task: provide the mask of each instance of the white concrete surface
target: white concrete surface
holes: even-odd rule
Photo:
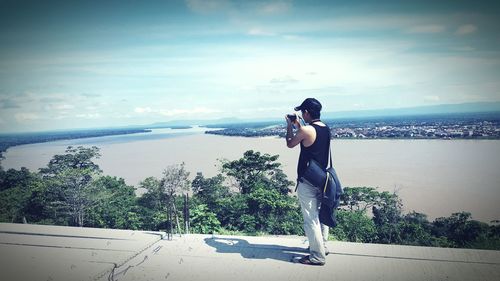
[[[243,236],[195,235],[174,236],[173,240],[161,240],[161,233],[147,233],[138,231],[10,224],[0,224],[0,280],[16,281],[21,280],[121,280],[125,281],[138,280],[218,280],[274,280],[301,280],[305,281],[338,280],[500,280],[500,251],[438,248],[340,242],[330,241],[328,247],[332,253],[328,256],[326,265],[321,267],[302,265],[294,261],[306,254],[307,242],[304,237],[288,236],[273,236],[259,237]]]
[[[328,255],[326,265],[321,267],[303,265],[293,261],[306,254],[307,242],[302,237],[268,237],[188,235],[170,241],[162,240],[117,270],[111,279],[116,280],[272,280],[301,280],[305,281],[334,280],[398,280],[500,280],[500,251],[491,251],[370,244],[339,242],[330,241],[327,246],[332,253]]]
[[[0,280],[10,281],[39,280],[65,281],[78,280],[95,280],[103,276],[107,276],[115,266],[120,266],[162,238],[164,233],[149,233],[136,231],[54,226],[11,224],[0,223]]]

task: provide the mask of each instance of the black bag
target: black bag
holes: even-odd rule
[[[341,185],[336,172],[332,165],[331,148],[329,154],[329,162],[330,166],[325,170],[316,160],[312,159],[310,160],[306,169],[302,176],[306,180],[316,187],[321,189],[322,193],[322,198],[319,216],[320,222],[331,227],[335,227],[336,225],[335,213],[340,201],[340,197],[343,192]]]
[[[302,177],[314,186],[319,188],[324,186],[325,182],[327,178],[327,174],[325,170],[316,160],[312,159],[308,162],[306,170],[303,172]]]

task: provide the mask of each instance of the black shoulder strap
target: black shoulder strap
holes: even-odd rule
[[[331,145],[331,131],[329,127],[327,125],[328,131],[328,136],[329,140],[328,138],[329,150],[329,160],[330,168],[334,167],[333,166],[332,162]]]
[[[331,148],[329,145],[329,163],[330,167],[329,165],[330,168],[333,167],[332,161]]]

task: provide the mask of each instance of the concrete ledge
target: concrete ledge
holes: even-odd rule
[[[438,248],[340,242],[330,241],[327,246],[332,253],[328,256],[326,265],[321,267],[301,265],[293,260],[307,254],[307,241],[302,237],[277,237],[273,236],[263,237],[204,235],[191,234],[175,238],[171,241],[162,240],[117,270],[112,278],[114,280],[272,280],[329,280],[398,280],[500,280],[500,251]]]
[[[335,280],[468,280],[500,280],[500,251],[420,247],[329,241],[327,245],[331,253],[327,258],[326,265],[321,267],[303,265],[293,261],[307,254],[308,244],[304,237],[290,236],[269,236],[263,237],[241,236],[205,235],[193,234],[175,237],[171,240],[164,240],[165,233],[158,232],[32,225],[0,224],[0,280],[62,280],[66,281],[79,280],[204,280],[274,280],[302,280],[306,281]]]
[[[122,265],[164,237],[166,233],[158,232],[149,232],[122,230],[54,226],[19,224],[8,224],[0,223],[0,271],[4,280],[96,280],[103,276],[107,276],[114,268]]]

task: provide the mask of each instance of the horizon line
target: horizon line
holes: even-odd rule
[[[203,127],[213,125],[235,124],[242,123],[240,124],[255,122],[272,122],[279,121],[280,117],[246,118],[240,118],[232,116],[234,117],[225,117],[214,119],[177,119],[165,121],[161,121],[145,124],[118,125],[114,126],[92,127],[66,128],[37,131],[12,131],[0,133],[0,135],[31,134],[29,133],[49,133],[94,130],[125,129],[159,129],[150,127],[149,126],[156,126],[164,124],[165,128],[191,126],[189,127],[198,126]],[[359,119],[386,118],[408,117],[421,116],[431,116],[451,114],[499,114],[500,116],[500,108],[489,110],[473,111],[432,112],[408,113],[391,113],[386,111],[397,111],[401,110],[422,108],[453,105],[478,104],[480,103],[464,103],[462,104],[446,104],[430,106],[423,106],[403,108],[378,109],[372,110],[343,111],[333,112],[326,112],[322,114],[344,114],[360,112],[383,112],[386,114],[378,115],[342,116],[330,117],[324,117],[325,120]],[[200,121],[205,123],[210,122],[217,122],[210,124],[198,124],[194,122],[200,122]],[[220,122],[223,120],[233,120],[228,123]],[[193,122],[190,124],[186,124],[182,122]],[[487,104],[491,105],[492,103],[483,102]],[[175,124],[175,122],[179,122],[181,124]],[[500,105],[500,102],[492,102],[497,103]]]

